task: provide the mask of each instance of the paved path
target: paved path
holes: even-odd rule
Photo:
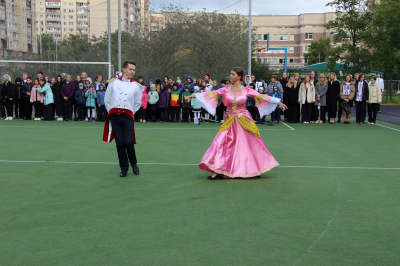
[[[400,125],[400,105],[386,106],[381,105],[380,110],[382,111],[377,113],[377,120],[379,120],[387,122],[394,124]]]

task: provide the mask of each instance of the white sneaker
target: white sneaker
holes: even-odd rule
[[[373,122],[371,122],[371,124],[376,124]]]
[[[84,118],[86,119],[83,121],[87,122],[88,120],[88,118]]]
[[[9,117],[7,117],[3,120],[9,120]]]
[[[38,118],[37,121],[41,121],[41,118]]]
[[[35,118],[34,121],[38,121],[38,118]]]
[[[10,117],[9,120],[13,120],[13,117]]]
[[[60,116],[57,120],[57,121],[61,121],[60,118],[61,120]]]
[[[371,122],[368,122],[368,124],[371,124]]]

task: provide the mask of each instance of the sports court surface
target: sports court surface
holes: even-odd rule
[[[400,126],[379,121],[378,125],[334,124],[282,124],[273,126],[259,125],[265,144],[281,165],[257,179],[243,180],[207,180],[207,173],[198,169],[197,164],[217,133],[219,124],[185,124],[136,123],[137,155],[139,161],[140,175],[134,177],[131,168],[126,178],[120,178],[115,143],[101,142],[103,123],[14,121],[0,121],[0,247],[1,265],[331,265],[398,265],[400,260],[400,192]]]

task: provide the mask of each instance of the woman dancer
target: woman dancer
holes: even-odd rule
[[[218,101],[218,96],[226,96],[227,105],[227,109],[224,121],[219,130],[217,135],[209,148],[204,155],[199,165],[200,169],[213,173],[208,179],[221,179],[225,176],[232,178],[246,178],[257,177],[261,174],[270,170],[279,164],[270,153],[264,143],[261,137],[258,129],[246,108],[246,100],[248,96],[256,99],[256,105],[259,110],[261,116],[267,115],[274,111],[277,105],[281,106],[284,111],[287,107],[276,98],[261,94],[249,87],[243,87],[242,84],[244,75],[242,68],[237,67],[231,70],[230,78],[232,85],[215,91],[205,92],[188,97],[187,101],[195,98],[200,101],[202,107],[214,116]],[[258,152],[253,152],[255,147]]]

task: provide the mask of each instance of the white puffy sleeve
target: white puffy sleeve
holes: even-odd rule
[[[111,104],[112,94],[114,82],[110,82],[108,86],[106,91],[104,100],[105,106],[107,110],[107,112],[109,112],[111,108]]]
[[[135,82],[136,87],[135,85],[134,99],[133,112],[134,114],[140,109],[141,105],[142,98],[144,89],[139,83]]]

